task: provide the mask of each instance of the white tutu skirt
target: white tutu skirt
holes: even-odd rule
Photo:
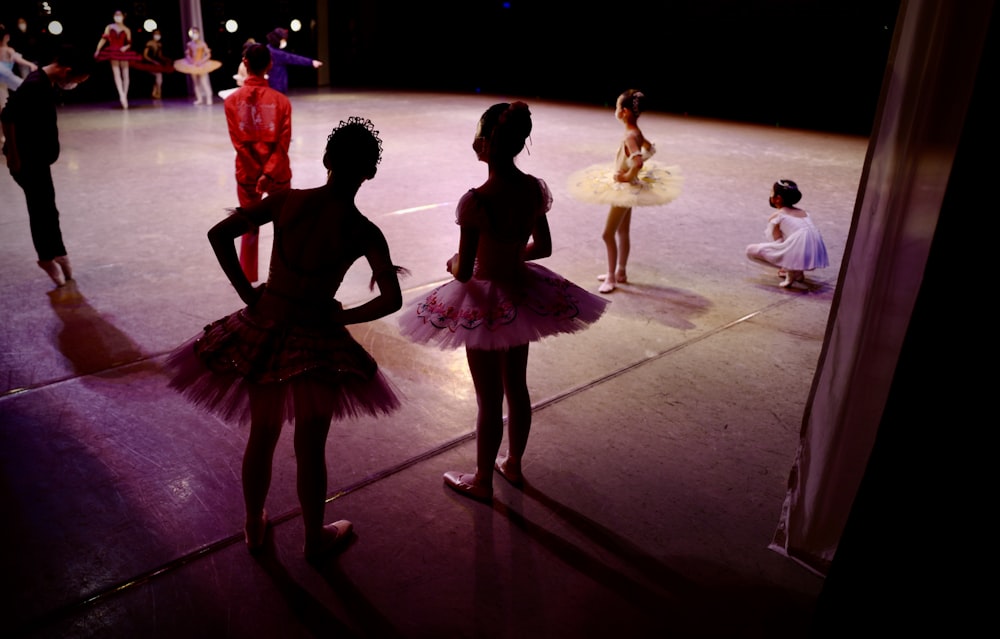
[[[474,278],[464,283],[453,280],[435,289],[428,295],[407,304],[399,320],[400,332],[414,342],[435,345],[443,349],[463,347],[484,350],[504,350],[557,334],[577,332],[590,326],[602,316],[609,302],[605,298],[592,294],[554,272],[536,263],[525,263],[517,282],[505,284]]]
[[[250,393],[266,398],[271,419],[292,423],[296,412],[305,417],[330,414],[337,419],[391,413],[401,405],[391,382],[382,375],[375,361],[344,327],[330,324],[314,328],[282,324],[259,318],[244,309],[207,325],[203,332],[174,350],[167,359],[166,368],[170,377],[169,385],[194,403],[225,420],[240,423],[250,422]]]
[[[568,193],[574,198],[584,202],[623,207],[637,207],[662,205],[671,202],[680,195],[683,180],[678,166],[664,166],[649,160],[643,166],[634,182],[630,183],[619,182],[614,179],[615,165],[611,163],[597,164],[575,172],[570,175],[567,182]]]

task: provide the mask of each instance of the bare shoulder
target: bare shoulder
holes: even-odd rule
[[[630,128],[632,129],[627,129],[624,138],[626,142],[634,142],[637,146],[641,147],[643,142],[645,139],[641,131],[637,128]]]

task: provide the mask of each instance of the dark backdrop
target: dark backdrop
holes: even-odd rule
[[[664,0],[644,2],[584,4],[555,0],[439,0],[413,4],[387,0],[328,0],[329,40],[319,40],[317,0],[272,0],[263,11],[259,4],[236,0],[202,0],[205,37],[224,67],[212,75],[215,89],[230,87],[243,43],[249,36],[261,41],[269,30],[296,17],[305,22],[305,31],[291,34],[289,50],[325,61],[332,88],[391,88],[502,94],[609,105],[624,88],[639,87],[649,95],[656,110],[700,116],[868,135],[870,131],[900,0]],[[60,38],[45,37],[45,41],[70,40],[92,49],[116,7],[125,10],[139,50],[149,36],[140,29],[145,16],[159,21],[170,57],[181,57],[187,25],[181,25],[178,0],[149,0],[126,2],[51,0],[49,4],[67,28]],[[117,101],[110,73],[98,65],[95,78],[66,99]],[[5,0],[0,20],[11,29],[22,13],[38,28],[50,18],[39,14],[39,1]],[[292,68],[291,88],[317,88],[320,75],[310,68]],[[167,97],[188,93],[184,77],[171,77],[167,83]],[[143,96],[152,81],[147,74],[135,73],[132,96]],[[236,35],[225,32],[222,25],[229,16],[238,19],[243,28]]]

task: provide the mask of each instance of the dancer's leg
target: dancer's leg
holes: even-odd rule
[[[526,380],[526,372],[528,360],[529,344],[508,349],[504,354],[503,363],[503,382],[508,408],[507,422],[508,448],[505,458],[499,462],[503,474],[512,481],[519,481],[521,477],[521,467],[531,428],[532,414],[530,395]]]
[[[114,81],[119,96],[120,102],[123,108],[127,108],[128,104],[127,100],[125,84],[125,75],[127,72],[127,66],[125,66],[123,72],[123,65],[127,65],[127,63],[119,60],[111,60],[110,63]]]
[[[623,283],[627,281],[627,263],[630,252],[630,226],[632,209],[628,208],[620,221],[617,233],[618,247],[618,251],[617,268],[615,273],[616,279],[616,283]]]
[[[122,76],[123,96],[127,102],[130,84],[130,66],[128,60],[124,61],[121,61],[120,70]]]
[[[281,394],[266,386],[252,386],[250,392],[251,420],[250,431],[242,463],[242,479],[246,516],[246,531],[255,530],[259,527],[263,517],[264,507],[271,481],[274,452],[282,429]]]
[[[617,235],[620,224],[630,209],[628,208],[612,206],[609,211],[605,226],[602,234],[602,238],[605,244],[607,253],[607,270],[598,292],[605,293],[613,291],[615,287],[615,275],[618,262],[618,256]]]
[[[476,401],[478,405],[478,412],[476,416],[476,484],[493,487],[493,465],[503,439],[503,366],[502,361],[503,351],[488,351],[473,349],[466,349],[466,356],[469,362],[469,371],[472,375],[472,382],[476,389]]]
[[[329,542],[323,526],[328,484],[327,475],[326,444],[333,413],[332,407],[316,401],[315,393],[323,391],[316,389],[310,390],[297,384],[295,394],[295,422],[294,445],[297,468],[297,492],[302,511],[306,554],[315,554],[325,548]]]

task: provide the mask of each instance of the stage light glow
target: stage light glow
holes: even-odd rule
[[[290,27],[291,31],[296,32],[301,31],[302,27],[302,22],[297,19],[293,19],[290,23]]]
[[[151,32],[159,28],[157,23],[154,19],[148,18],[143,22],[143,27],[147,32]]]
[[[63,25],[57,20],[52,20],[48,25],[48,31],[53,35],[58,35],[62,34],[63,30]]]
[[[239,26],[236,20],[230,19],[225,22],[225,28],[228,33],[234,33],[238,30]]]

